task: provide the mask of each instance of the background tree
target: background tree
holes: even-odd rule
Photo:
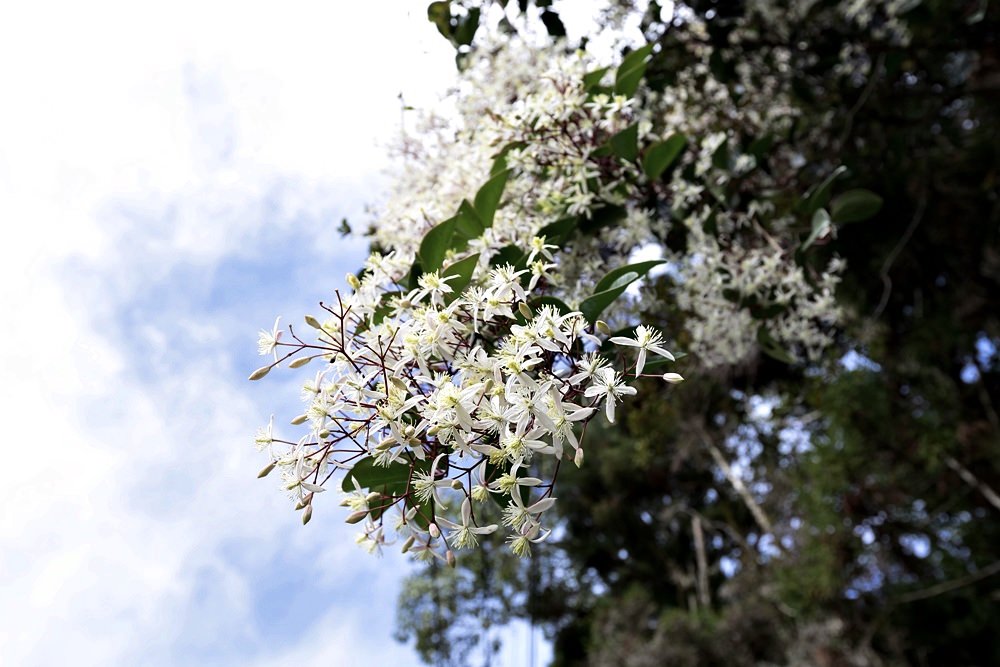
[[[1000,10],[988,1],[733,3],[691,0],[666,11],[658,4],[608,3],[607,28],[638,11],[645,40],[656,45],[646,72],[647,97],[676,90],[679,77],[694,73],[706,115],[720,116],[717,105],[740,105],[746,80],[777,80],[797,111],[794,125],[779,136],[744,136],[744,149],[788,182],[766,183],[794,202],[814,245],[816,267],[835,251],[848,265],[835,297],[843,313],[833,344],[819,357],[794,359],[768,338],[740,359],[706,365],[688,338],[688,382],[665,401],[651,386],[623,410],[621,429],[596,429],[587,436],[600,444],[601,455],[560,475],[560,536],[528,562],[513,562],[499,552],[489,555],[490,573],[507,572],[504,583],[471,590],[495,596],[501,608],[468,604],[465,616],[496,624],[514,614],[542,625],[554,640],[557,665],[882,665],[980,665],[1000,663],[997,580],[1000,564],[1000,420],[997,415],[1000,272],[998,181],[1000,58],[996,49]],[[490,2],[433,2],[428,16],[466,54],[490,34]],[[675,299],[678,279],[667,274],[650,286],[641,317],[677,334],[698,314]],[[561,38],[565,31],[555,6],[541,1],[509,3],[498,33],[533,30]],[[427,571],[414,576],[401,605],[401,635],[426,637],[428,627],[410,611],[426,595]],[[874,201],[864,195],[833,197],[862,188],[883,200],[873,218],[852,224]],[[750,179],[724,195],[748,198],[763,185]],[[467,578],[481,575],[484,561],[462,561]],[[676,229],[663,240],[669,249],[688,242]],[[795,170],[767,163],[792,153]],[[820,210],[839,222],[834,239]],[[445,653],[452,639],[444,632],[436,646]],[[511,590],[527,578],[532,589]]]

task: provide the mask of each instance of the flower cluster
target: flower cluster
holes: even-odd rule
[[[823,147],[823,127],[798,131],[791,76],[793,52],[781,45],[728,51],[711,44],[706,26],[690,16],[674,43],[646,44],[611,64],[558,45],[531,46],[516,39],[479,45],[442,112],[424,112],[396,148],[406,165],[371,231],[374,252],[321,319],[305,318],[317,335],[306,341],[290,328],[261,332],[259,350],[275,360],[250,377],[257,380],[279,364],[297,367],[319,359],[325,367],[303,388],[308,409],[292,422],[309,426],[301,440],[279,440],[270,424],[255,441],[272,456],[264,474],[277,469],[308,522],[316,495],[339,481],[351,523],[363,524],[362,543],[377,550],[398,532],[404,551],[453,561],[453,550],[470,547],[504,525],[512,551],[521,556],[550,533],[544,515],[554,505],[554,481],[564,460],[582,464],[585,426],[599,413],[614,422],[618,402],[636,392],[635,379],[646,375],[678,383],[680,374],[649,372],[684,340],[696,368],[736,364],[760,351],[790,362],[816,359],[830,342],[841,315],[833,295],[844,265],[835,256],[812,260],[812,250],[833,237],[840,223],[857,221],[877,210],[877,196],[864,192],[826,210],[839,169],[814,157]],[[668,335],[640,324],[642,279],[656,269],[667,276],[661,283],[679,315]],[[768,31],[789,31],[789,19],[768,0],[759,0],[729,35],[731,43],[754,41]],[[686,64],[655,86],[642,78],[651,59],[674,47],[687,50]],[[839,20],[886,25],[906,8],[890,0],[871,18],[851,3],[839,5]],[[845,49],[852,71],[870,61],[862,47]],[[822,168],[803,181],[802,166],[808,162]],[[490,522],[487,501],[498,504],[498,523]]]
[[[479,538],[501,528],[483,520],[482,504],[492,500],[500,506],[510,549],[519,556],[529,555],[531,545],[550,535],[543,516],[555,503],[554,480],[563,461],[583,462],[582,431],[599,410],[613,423],[617,403],[637,390],[626,383],[626,377],[655,376],[676,383],[680,375],[648,373],[649,355],[671,361],[660,332],[638,325],[634,337],[616,336],[608,340],[601,323],[591,324],[581,313],[544,300],[546,285],[527,269],[506,263],[479,262],[479,254],[422,275],[410,287],[411,262],[394,253],[370,256],[360,277],[348,276],[351,292],[337,294],[336,304],[323,305],[325,318],[306,318],[316,335],[306,341],[293,328],[260,332],[259,351],[275,360],[252,375],[255,380],[282,363],[296,368],[316,359],[324,366],[305,387],[306,411],[292,422],[308,425],[308,434],[297,441],[279,439],[270,425],[255,440],[273,459],[262,473],[278,468],[285,486],[309,521],[315,497],[342,476],[349,522],[363,524],[362,542],[374,551],[388,542],[394,532],[401,537],[403,551],[453,561],[453,550],[477,546]],[[520,266],[537,256],[551,262],[553,247],[538,238]],[[550,481],[528,475],[530,470],[551,472]]]

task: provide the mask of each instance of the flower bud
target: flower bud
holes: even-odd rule
[[[293,425],[299,425],[303,423],[308,420],[308,415],[302,414],[292,419],[290,423]]]
[[[266,477],[276,466],[276,462],[272,462],[266,466],[259,472],[257,477],[260,478]]]
[[[460,480],[456,479],[452,479],[451,482],[451,488],[455,490],[460,490],[463,488],[463,484]]]
[[[524,302],[520,302],[518,305],[518,310],[521,315],[527,320],[533,319],[534,315],[530,307]]]
[[[304,318],[307,325],[313,328],[318,329],[322,329],[321,323],[314,317],[310,315],[306,315]]]
[[[456,567],[456,560],[455,553],[450,549],[446,551],[446,561],[449,567],[454,568]]]
[[[360,282],[358,278],[352,273],[347,273],[345,277],[346,282],[352,289],[357,290],[360,286]]]
[[[401,550],[402,553],[407,553],[414,543],[416,538],[412,535],[406,539],[403,544]]]
[[[441,536],[440,530],[435,522],[428,525],[428,532],[433,538],[437,538]]]
[[[351,524],[355,524],[365,519],[369,512],[363,510],[359,510],[349,515],[345,520],[346,523]]]
[[[310,520],[312,515],[313,509],[312,504],[306,506],[303,512],[302,517],[302,521],[303,525],[307,524]]]
[[[601,320],[597,320],[595,324],[597,331],[605,335],[610,335],[612,332],[609,326],[605,321]]]
[[[255,381],[260,379],[266,376],[270,371],[272,367],[270,366],[266,366],[256,370],[247,378],[251,381]]]
[[[582,448],[578,448],[574,457],[574,462],[577,467],[581,467],[584,459],[584,453]]]
[[[288,367],[292,369],[299,368],[309,363],[314,357],[308,356],[306,357],[300,357],[296,359],[289,363]]]
[[[669,372],[664,374],[663,374],[662,378],[667,382],[673,384],[677,384],[685,380],[680,374],[676,373]]]
[[[367,494],[366,499],[366,503],[371,503],[381,499],[383,494],[374,491]]]

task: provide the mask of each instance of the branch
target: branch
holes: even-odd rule
[[[692,529],[695,546],[697,569],[697,588],[699,604],[702,609],[708,609],[710,605],[710,597],[707,567],[707,562],[704,535],[700,516],[694,515],[692,518]]]
[[[892,290],[892,283],[889,273],[893,264],[902,250],[909,241],[923,217],[927,202],[926,185],[922,190],[914,216],[901,238],[886,258],[879,274],[883,284],[883,290],[880,301],[873,314],[873,318],[878,318],[885,308]]]
[[[996,561],[976,572],[961,578],[941,583],[922,590],[913,592],[899,597],[895,602],[898,604],[904,604],[928,598],[948,592],[968,585],[996,574],[1000,573],[1000,561]]]
[[[988,485],[977,478],[973,473],[950,455],[945,457],[945,462],[948,467],[955,471],[964,482],[981,493],[987,500],[992,505],[1000,512],[1000,496]]]
[[[749,510],[758,524],[765,533],[773,534],[773,525],[758,503],[754,499],[742,481],[734,472],[719,450],[704,433],[702,438],[714,461],[720,468],[727,479]]]

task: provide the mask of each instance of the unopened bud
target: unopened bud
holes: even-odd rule
[[[312,516],[313,508],[311,504],[306,506],[303,512],[302,517],[302,521],[303,525],[307,524],[310,520]]]
[[[455,490],[461,490],[463,487],[463,483],[459,480],[454,478],[451,482],[451,488]]]
[[[266,366],[256,370],[247,378],[251,381],[255,381],[260,379],[266,376],[271,370],[271,366]]]
[[[418,506],[413,506],[406,511],[405,516],[406,521],[412,521],[415,517],[418,511]]]
[[[346,523],[351,524],[355,524],[365,519],[369,512],[361,510],[362,511],[356,511],[349,515],[345,520]]]
[[[578,448],[574,457],[574,463],[578,468],[581,467],[584,459],[584,452],[582,448]]]
[[[595,324],[597,330],[601,333],[605,335],[610,335],[612,332],[609,326],[605,321],[601,320],[597,320]]]
[[[374,491],[367,494],[366,498],[366,502],[371,503],[382,498],[382,494]]]
[[[261,478],[265,477],[272,472],[276,465],[276,462],[272,462],[266,466],[259,472],[257,478]]]
[[[308,420],[308,415],[302,414],[292,419],[290,423],[293,425],[299,425],[303,423]]]
[[[306,315],[304,318],[307,325],[313,328],[318,329],[322,329],[322,324],[314,317],[310,315]]]
[[[346,282],[352,289],[357,290],[360,286],[360,282],[358,278],[352,273],[347,273],[345,277]]]
[[[455,553],[450,549],[446,551],[446,561],[449,567],[454,568],[456,567],[456,560]]]
[[[525,319],[529,320],[533,319],[534,315],[530,307],[524,302],[520,302],[518,305],[518,309],[520,313]]]
[[[401,548],[401,553],[407,553],[414,543],[416,538],[412,535],[406,539],[403,544]]]
[[[441,536],[440,530],[435,522],[428,525],[428,532],[433,538],[437,538]]]
[[[680,374],[676,373],[669,372],[664,374],[663,374],[662,378],[667,382],[673,384],[677,384],[685,380]]]
[[[306,357],[300,357],[296,359],[289,363],[288,367],[292,369],[299,368],[309,363],[314,357],[308,356]]]

